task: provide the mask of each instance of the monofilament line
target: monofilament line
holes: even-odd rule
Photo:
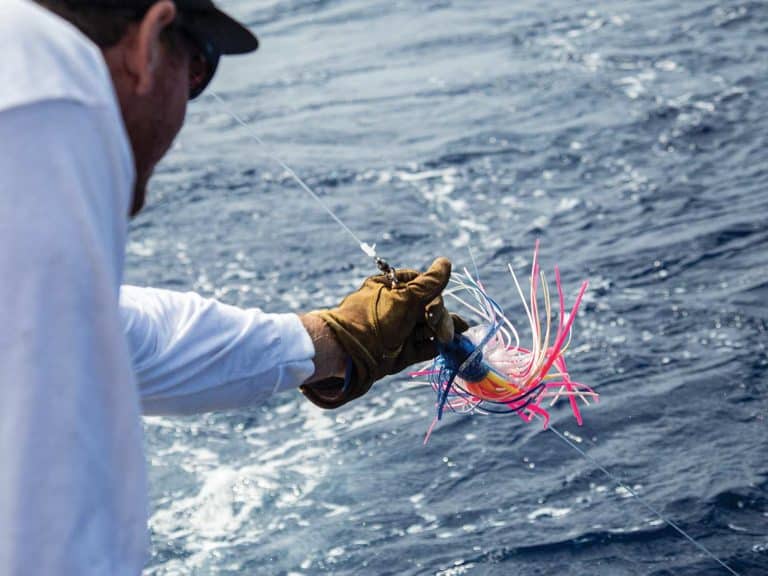
[[[674,522],[666,517],[657,509],[646,501],[634,490],[613,474],[604,466],[593,457],[588,454],[563,434],[556,429],[551,424],[547,427],[562,440],[576,451],[594,466],[604,473],[608,477],[617,485],[628,492],[644,507],[680,534],[701,551],[715,561],[730,573],[735,576],[742,576],[734,570],[701,543],[696,540]]]
[[[226,102],[216,92],[209,92],[220,104],[225,113],[227,114],[243,127],[252,138],[263,147],[266,155],[282,167],[299,185],[304,190],[331,216],[347,234],[353,238],[358,245],[367,255],[371,255],[370,250],[365,249],[371,246],[363,242],[323,201],[318,194],[311,189],[291,168],[272,152],[270,147],[259,137],[248,123],[228,107]]]

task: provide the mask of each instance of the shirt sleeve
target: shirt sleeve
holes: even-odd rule
[[[184,293],[147,287],[123,286],[121,290],[120,309],[145,414],[188,414],[245,407],[261,403],[279,391],[296,388],[314,373],[314,348],[310,337],[296,314],[269,314],[256,309],[240,309],[190,292]]]

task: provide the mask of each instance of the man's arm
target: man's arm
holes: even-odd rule
[[[256,309],[241,309],[190,292],[184,293],[161,289],[122,286],[120,304],[124,330],[128,340],[140,392],[143,410],[147,414],[187,414],[244,407],[261,403],[277,392],[297,388],[305,382],[344,371],[344,358],[331,333],[319,318],[298,316],[294,314],[268,314]]]
[[[315,348],[314,365],[314,371],[311,377],[306,380],[303,384],[310,384],[331,378],[345,378],[347,354],[342,348],[329,326],[320,318],[312,314],[305,314],[299,317],[305,329],[309,334]]]
[[[314,403],[324,408],[334,408],[364,394],[377,379],[434,356],[437,351],[435,338],[452,340],[455,325],[460,330],[466,329],[465,323],[445,311],[440,295],[450,275],[450,262],[438,258],[427,272],[401,271],[400,284],[390,288],[381,276],[369,278],[360,289],[346,298],[337,309],[311,312],[300,317],[293,314],[267,314],[257,309],[241,309],[193,294],[158,289],[124,286],[121,293],[121,312],[139,385],[144,412],[148,414],[184,414],[238,408],[261,403],[279,391],[298,388]]]

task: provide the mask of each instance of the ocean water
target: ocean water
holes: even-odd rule
[[[486,287],[514,318],[523,319],[506,264],[524,271],[537,238],[546,271],[559,263],[569,302],[586,277],[591,285],[576,323],[569,364],[573,377],[601,393],[600,404],[584,409],[585,425],[579,428],[564,407],[554,409],[552,424],[742,575],[768,574],[768,3],[761,1],[626,0],[583,3],[562,0],[234,0],[221,3],[256,29],[263,44],[257,55],[225,59],[213,87],[227,105],[205,96],[190,106],[187,125],[154,179],[148,208],[132,225],[126,276],[130,282],[198,292],[230,303],[278,312],[303,311],[334,304],[374,269],[352,242],[224,110],[238,112],[324,199],[353,230],[397,266],[424,267],[437,255],[448,255],[457,266],[471,266],[470,248]],[[336,412],[320,411],[294,393],[281,394],[262,407],[190,418],[152,418],[145,422],[151,493],[152,549],[147,575],[324,574],[353,575],[720,575],[728,572],[666,525],[552,433],[512,416],[445,416],[426,447],[421,444],[435,405],[432,392],[397,376],[377,384],[365,398]]]

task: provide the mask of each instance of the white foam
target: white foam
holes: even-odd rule
[[[527,518],[530,521],[535,521],[541,518],[551,518],[556,519],[564,517],[572,511],[572,508],[543,507],[528,514]]]

